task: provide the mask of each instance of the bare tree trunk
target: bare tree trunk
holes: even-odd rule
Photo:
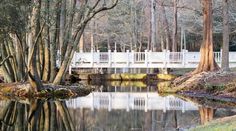
[[[62,1],[53,1],[52,6],[56,8],[51,12],[54,12],[50,15],[52,15],[54,24],[51,26],[50,35],[50,82],[54,82],[53,81],[55,77],[57,72],[56,69],[56,60],[57,52],[56,47],[57,43],[58,33],[57,28],[58,30],[59,26],[60,16],[59,18],[60,13],[59,11],[61,3],[60,5],[60,2]]]
[[[226,71],[229,71],[229,19],[228,4],[228,0],[223,0],[223,44],[222,48],[223,46],[222,51],[222,63],[221,68]]]
[[[34,4],[35,4],[32,10],[32,15],[30,20],[30,24],[31,32],[30,32],[28,37],[29,51],[28,66],[28,70],[30,77],[30,82],[32,86],[34,89],[38,89],[40,90],[43,86],[40,79],[38,72],[36,63],[37,57],[36,52],[37,54],[38,46],[38,41],[39,33],[38,26],[39,20],[38,22],[40,10],[40,2],[36,0],[34,0]]]
[[[65,26],[66,22],[66,0],[62,0],[61,3],[61,10],[60,14],[61,12],[60,17],[60,25],[59,40],[60,48],[60,52],[63,52],[61,51],[65,49],[62,48],[66,47],[64,45]],[[63,56],[61,56],[62,58],[63,60]]]
[[[200,62],[198,66],[193,73],[193,74],[198,73],[205,71],[214,71],[219,69],[219,68],[216,62],[215,63],[213,48],[212,23],[212,0],[204,0],[203,3],[203,22],[204,20],[203,27],[203,42],[201,46],[200,52],[201,56],[200,58]]]
[[[46,10],[44,14],[43,14],[45,18],[45,20],[47,24],[46,24],[44,29],[43,30],[42,35],[44,46],[44,65],[42,71],[43,69],[42,79],[43,81],[47,81],[49,80],[50,64],[50,43],[49,28],[49,1],[44,1],[42,5],[42,7],[45,11]]]
[[[155,14],[156,10],[156,2],[153,0],[151,0],[150,6],[151,12],[151,24],[150,22],[151,26],[151,40],[150,44],[152,48],[150,48],[154,51],[158,50],[157,49],[156,44],[156,12]]]
[[[158,30],[157,32],[160,40],[159,40],[161,48],[161,51],[164,51],[165,49],[164,34],[164,29],[163,29],[161,17],[162,17],[160,12],[159,14],[158,12],[158,17],[157,15],[158,19],[157,17],[158,22],[157,26]],[[159,4],[158,9],[160,11],[162,7],[161,8]]]
[[[166,50],[170,50],[171,39],[171,35],[170,34],[168,21],[166,17],[166,14],[165,9],[163,5],[163,1],[162,0],[158,0],[159,3],[158,3],[160,7],[160,11],[162,15],[161,19],[163,28],[164,29],[165,37],[166,44],[165,48]]]
[[[173,0],[174,10],[174,17],[173,26],[173,30],[172,45],[172,52],[177,52],[177,6],[178,0]]]

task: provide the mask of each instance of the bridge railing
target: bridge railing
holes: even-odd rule
[[[82,68],[127,68],[125,67],[132,68],[157,68],[161,67],[170,68],[195,68],[200,60],[200,52],[189,52],[186,50],[181,51],[183,52],[171,52],[167,50],[166,50],[162,52],[154,52],[145,50],[145,52],[136,52],[127,50],[126,52],[119,52],[115,51],[111,52],[110,49],[108,52],[104,52],[96,51],[75,53],[74,57],[73,58],[71,66],[73,67]],[[230,67],[236,67],[236,52],[229,52]],[[221,52],[214,52],[215,59],[218,64],[220,65],[222,57]]]

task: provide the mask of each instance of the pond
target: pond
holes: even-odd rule
[[[0,103],[0,117],[1,121],[0,126],[1,130],[13,131],[38,130],[47,131],[45,130],[67,131],[121,131],[166,131],[185,130],[207,122],[213,119],[219,118],[227,116],[236,115],[236,107],[227,107],[221,106],[220,108],[203,105],[196,102],[186,101],[173,95],[160,95],[155,87],[136,87],[129,84],[117,86],[112,86],[112,84],[103,84],[105,85],[96,86],[96,90],[85,96],[67,100],[14,100],[16,101],[2,100]]]

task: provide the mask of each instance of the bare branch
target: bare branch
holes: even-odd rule
[[[11,55],[9,55],[5,58],[4,58],[0,64],[1,67],[8,59],[13,58],[13,56]]]

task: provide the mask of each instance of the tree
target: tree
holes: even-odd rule
[[[161,38],[158,38],[161,40],[162,52],[164,49],[169,50],[170,50],[171,38],[169,27],[169,23],[167,17],[165,8],[164,3],[164,1],[162,0],[157,0],[159,7],[159,12],[160,10],[159,17],[159,34]]]
[[[33,88],[40,90],[43,88],[42,81],[49,82],[55,84],[60,84],[64,79],[74,54],[77,49],[81,36],[88,22],[97,14],[103,11],[113,9],[119,0],[112,0],[106,1],[98,0],[94,1],[80,0],[34,0],[30,3],[24,3],[24,5],[19,8],[15,9],[15,14],[11,13],[7,16],[14,20],[15,15],[20,15],[24,20],[25,26],[14,28],[11,30],[2,29],[3,34],[4,36],[0,44],[1,48],[1,52],[0,59],[3,63],[1,67],[4,71],[4,76],[7,76],[9,82],[16,82],[29,80]],[[57,66],[57,57],[60,53],[60,61]],[[17,8],[17,2],[11,1]],[[13,6],[10,3],[8,6]],[[4,2],[9,2],[5,0]]]
[[[200,58],[200,62],[198,66],[193,73],[197,73],[205,71],[214,71],[219,69],[219,68],[216,62],[215,62],[213,49],[213,45],[212,22],[212,0],[204,0],[202,1],[203,5],[203,42],[201,45],[200,53],[201,57]]]
[[[222,48],[223,46],[222,51],[222,63],[221,68],[226,71],[230,70],[229,69],[229,16],[228,12],[229,14],[228,9],[228,0],[223,0],[223,44]]]
[[[178,29],[177,24],[178,24],[177,21],[177,8],[178,0],[173,0],[174,12],[173,11],[174,16],[173,25],[173,34],[172,38],[173,36],[172,40],[173,38],[172,43],[172,52],[177,52],[177,27]]]
[[[156,39],[156,33],[157,35],[156,30],[156,2],[153,0],[151,0],[150,3],[150,13],[151,11],[150,15],[151,13],[150,28],[150,42],[149,42],[151,47],[154,47],[150,49],[154,50],[152,51],[157,51],[157,47],[156,42],[157,44]]]

